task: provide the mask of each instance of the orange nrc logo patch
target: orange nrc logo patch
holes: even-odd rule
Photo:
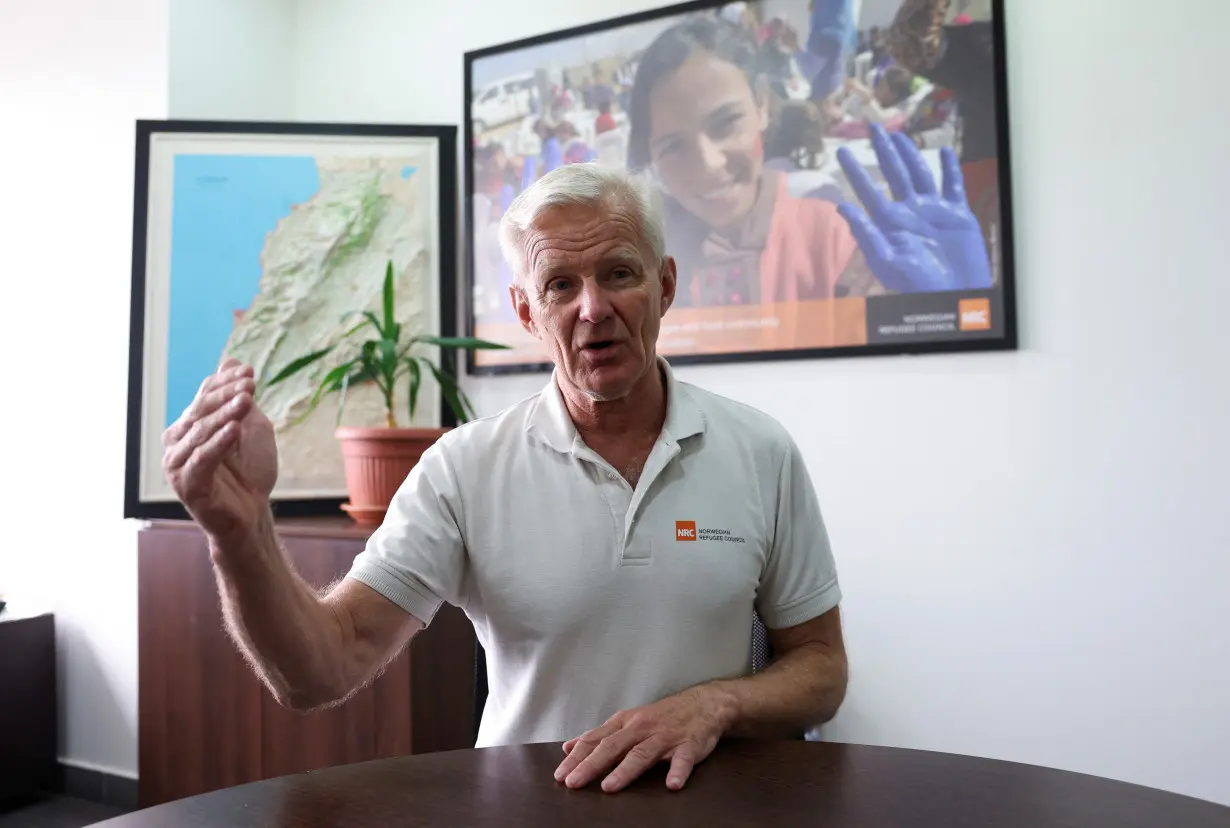
[[[991,329],[991,313],[990,300],[986,298],[973,298],[959,300],[959,329],[965,331],[979,331]]]
[[[696,521],[676,521],[676,541],[697,541]]]

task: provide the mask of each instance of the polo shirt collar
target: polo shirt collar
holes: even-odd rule
[[[548,384],[540,395],[534,410],[530,414],[526,430],[560,453],[571,453],[578,439],[578,434],[569,414],[557,381],[558,369],[554,369]],[[663,431],[663,440],[677,442],[705,431],[705,415],[687,390],[676,381],[669,363],[659,355],[657,361],[665,380],[667,410]]]

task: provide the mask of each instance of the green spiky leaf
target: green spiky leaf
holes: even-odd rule
[[[382,307],[384,322],[383,334],[396,339],[396,335],[393,331],[395,325],[394,314],[394,268],[392,260],[388,260],[383,287]]]
[[[313,352],[294,360],[279,371],[266,385],[270,386],[274,385],[294,375],[304,368],[318,361],[332,351],[334,346],[329,347]]]
[[[436,365],[426,358],[418,357],[418,361],[427,366],[435,378],[446,401],[452,410],[459,423],[466,423],[470,418],[455,381],[450,375],[440,370]]]
[[[364,311],[362,314],[365,318],[376,330],[378,335],[383,339],[387,334],[376,315],[370,311]]]
[[[309,402],[306,410],[294,421],[297,423],[302,422],[317,408],[324,393],[335,390],[336,384],[345,378],[354,365],[354,359],[334,367],[322,378]]]
[[[421,386],[422,376],[418,361],[412,358],[404,361],[410,376],[408,406],[408,425],[413,423],[417,407],[417,402]]]
[[[509,346],[471,337],[445,337],[421,336],[414,338],[414,341],[445,348],[470,350],[479,349],[508,349]]]

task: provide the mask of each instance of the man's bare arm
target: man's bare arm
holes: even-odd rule
[[[848,680],[848,664],[842,635],[839,609],[835,608],[814,619],[794,627],[768,631],[775,658],[770,666],[753,676],[701,685],[701,689],[712,694],[721,709],[720,717],[727,736],[759,736],[796,735],[833,718],[844,699]]]
[[[254,668],[280,702],[296,709],[309,709],[339,701],[373,678],[403,647],[421,626],[416,619],[362,584],[346,581],[322,598],[293,571],[282,550],[273,527],[270,497],[278,474],[277,444],[272,423],[254,403],[254,369],[230,357],[202,383],[192,403],[163,434],[163,471],[169,484],[208,539],[227,626]]]
[[[422,627],[421,622],[366,585],[351,579],[344,579],[323,596],[306,584],[293,568],[280,546],[269,515],[241,539],[222,544],[211,540],[210,548],[227,628],[246,658],[280,704],[296,710],[310,710],[341,702],[376,678]]]

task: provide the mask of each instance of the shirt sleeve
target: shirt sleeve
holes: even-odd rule
[[[367,585],[427,625],[444,601],[461,607],[468,559],[462,529],[461,497],[454,471],[442,443],[435,443],[422,457],[395,494],[383,523],[370,537],[364,551],[356,557],[347,576]]]
[[[788,628],[812,620],[837,606],[841,598],[835,563],[814,488],[797,445],[787,436],[788,444],[778,480],[776,518],[772,544],[760,582],[755,606],[765,624],[770,629]]]

